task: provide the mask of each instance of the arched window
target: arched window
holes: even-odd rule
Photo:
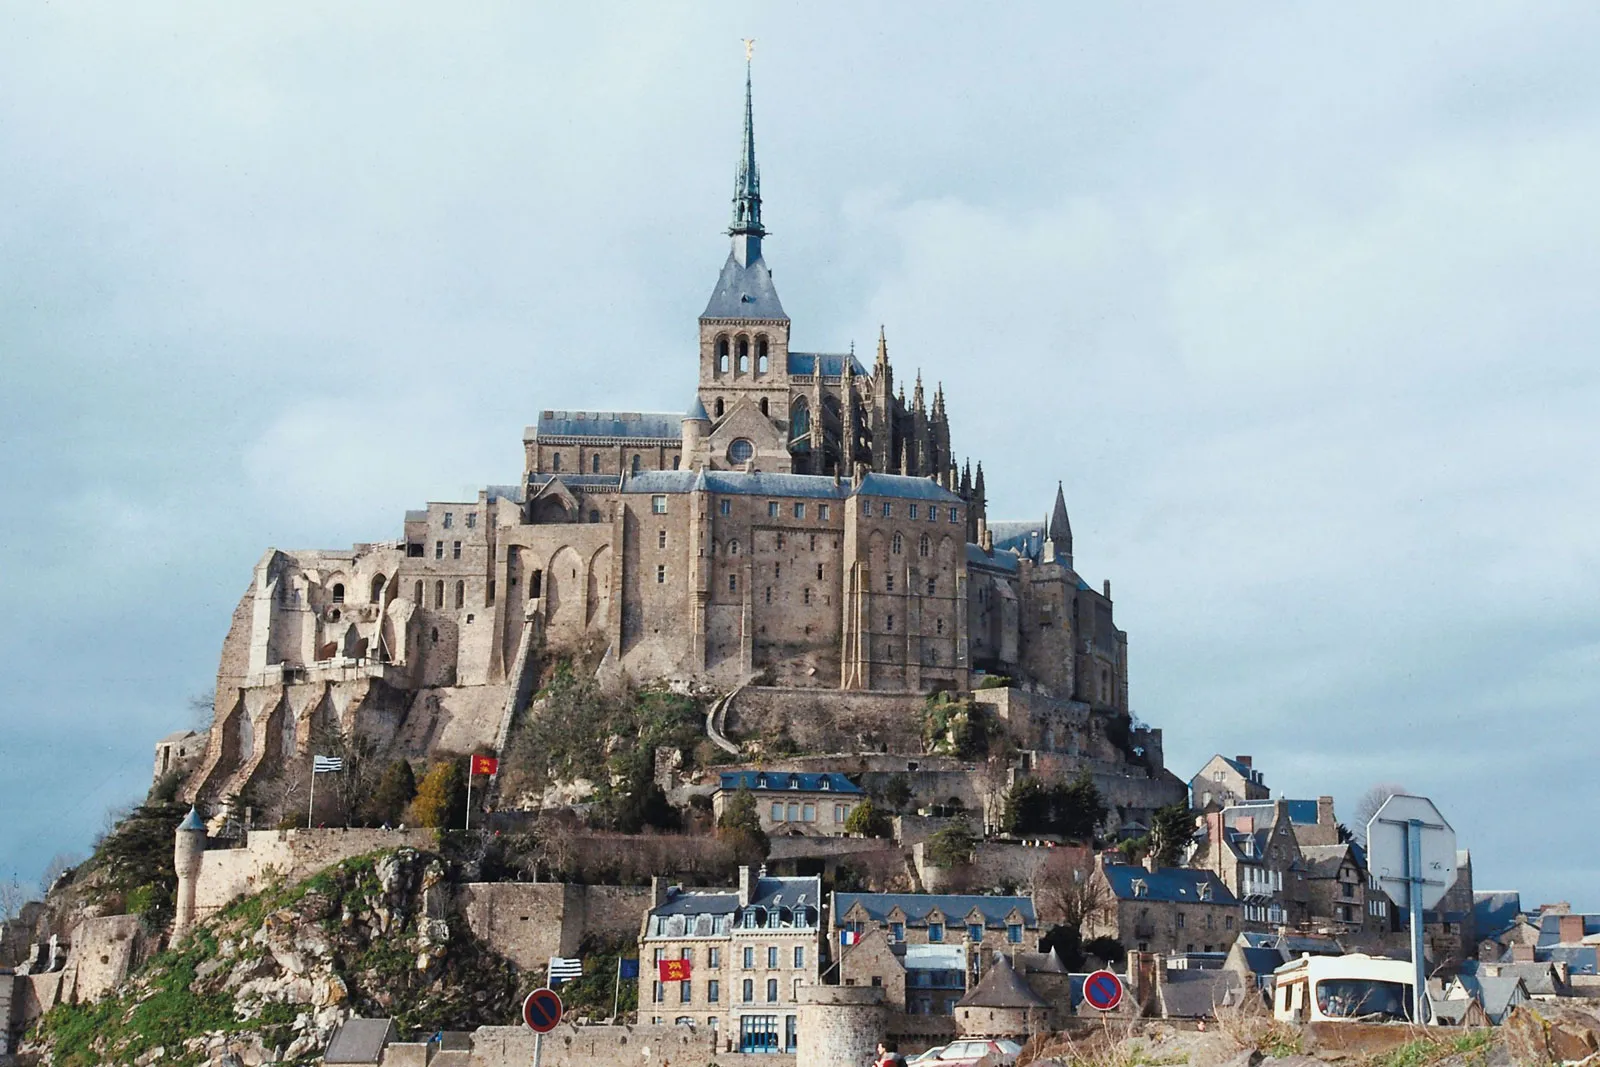
[[[344,603],[345,598],[345,586],[341,583],[335,583],[332,588],[332,602],[336,604]]]
[[[385,585],[385,576],[381,574],[374,576],[372,583],[370,601],[372,603],[380,603]]]
[[[561,470],[561,455],[558,451],[552,454],[552,461],[551,468],[553,472],[559,473]]]
[[[769,415],[769,399],[764,397],[759,400],[759,409],[762,415],[765,416]]]
[[[681,460],[681,456],[675,454],[672,461],[672,469],[676,470],[680,469]]]
[[[529,598],[534,599],[539,598],[542,594],[542,570],[534,570],[532,574],[529,589]]]
[[[419,580],[415,582],[413,601],[419,607],[423,607],[423,582]]]
[[[445,586],[443,580],[436,581],[434,603],[436,608],[441,608],[444,606]]]
[[[599,523],[601,519],[599,510],[591,510],[589,513],[589,523]]]
[[[744,375],[750,372],[749,339],[742,336],[738,339],[737,348],[738,352],[737,367],[737,372]]]
[[[439,640],[439,631],[437,627],[433,627],[431,630],[431,640],[433,644],[437,644]]]
[[[591,472],[596,474],[600,473],[601,461],[599,454],[597,453],[591,457]]]
[[[901,533],[897,532],[893,535],[892,544],[892,552],[897,555],[902,553],[903,547],[903,539]]]
[[[919,540],[919,556],[924,557],[928,557],[930,553],[930,539],[928,535],[922,534]]]
[[[720,418],[724,413],[725,408],[723,398],[717,397],[714,403],[714,415]]]
[[[753,456],[753,444],[748,439],[738,438],[729,444],[727,455],[730,462],[736,464],[743,464],[749,461]]]
[[[803,399],[797,399],[791,407],[791,439],[799,439],[809,434],[810,426],[809,407]]]
[[[729,345],[727,336],[720,336],[716,342],[716,372],[724,375],[729,369]]]
[[[454,598],[455,608],[460,609],[464,607],[464,581],[459,580],[455,583]]]
[[[640,472],[641,466],[641,458],[639,454],[632,455],[630,466],[630,473],[636,475]]]
[[[769,369],[769,361],[768,340],[765,335],[759,335],[756,342],[756,369],[758,374],[766,374]]]

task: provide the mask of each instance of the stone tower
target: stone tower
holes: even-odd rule
[[[176,943],[192,929],[196,913],[196,891],[206,845],[206,828],[194,806],[175,830],[174,861],[177,876],[177,884],[172,942]]]
[[[888,1010],[884,1002],[885,991],[881,986],[841,986],[814,985],[800,987],[796,994],[799,1004],[797,1063],[809,1067],[854,1067],[874,1061],[877,1045],[886,1034]]]

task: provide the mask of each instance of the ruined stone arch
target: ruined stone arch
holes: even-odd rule
[[[380,573],[373,577],[370,588],[370,602],[374,604],[381,604],[386,581],[386,576]]]
[[[545,575],[546,618],[548,628],[553,634],[562,630],[576,631],[583,626],[586,584],[583,578],[584,563],[578,553],[569,546],[562,546],[552,556]]]
[[[607,623],[609,617],[612,554],[609,544],[601,547],[594,553],[589,562],[586,625],[592,628],[603,628]]]

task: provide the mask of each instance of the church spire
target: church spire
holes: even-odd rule
[[[1054,545],[1057,558],[1062,559],[1069,568],[1073,566],[1072,534],[1065,501],[1062,483],[1058,481],[1058,490],[1049,522],[1047,535]]]
[[[731,222],[728,232],[733,238],[734,254],[742,266],[761,259],[761,239],[766,233],[761,221],[760,178],[754,148],[752,93],[750,54],[752,42],[746,41],[747,70],[743,136],[740,161],[737,170]]]

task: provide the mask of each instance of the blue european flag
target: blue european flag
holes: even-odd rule
[[[622,959],[619,961],[620,967],[620,977],[637,979],[639,975],[639,959]]]

